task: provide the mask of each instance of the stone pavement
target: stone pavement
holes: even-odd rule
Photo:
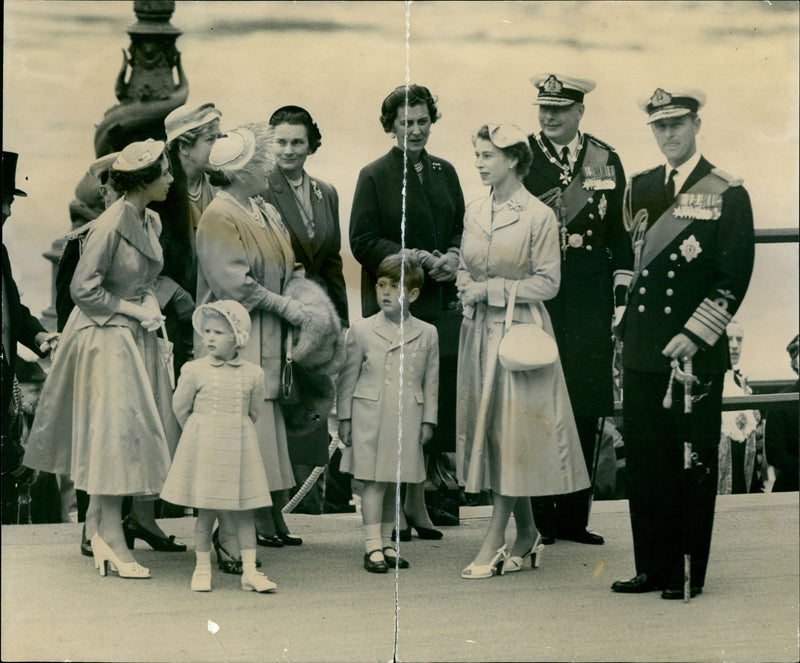
[[[287,516],[292,532],[305,538],[303,547],[258,550],[267,574],[280,585],[276,594],[243,593],[237,577],[215,572],[211,594],[198,594],[188,590],[195,556],[189,553],[156,553],[137,540],[137,559],[152,570],[153,578],[141,582],[97,575],[91,559],[78,555],[79,524],[2,527],[2,660],[117,661],[485,661],[798,661],[798,493],[719,497],[709,572],[704,593],[689,604],[661,600],[658,593],[619,596],[608,589],[613,581],[634,575],[627,501],[595,502],[590,526],[606,536],[605,546],[595,547],[560,541],[546,548],[541,568],[484,580],[463,581],[459,573],[476,552],[487,523],[488,508],[464,508],[461,526],[445,529],[442,542],[415,540],[401,546],[412,568],[383,576],[366,573],[361,567],[363,549],[359,515]],[[163,528],[191,546],[192,518],[162,521]],[[214,634],[209,629],[209,621],[220,627]]]

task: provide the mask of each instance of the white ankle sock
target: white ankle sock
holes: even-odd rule
[[[243,569],[243,575],[248,575],[256,573],[256,549],[251,549],[249,550],[241,550],[241,554]]]
[[[365,550],[369,555],[373,552],[382,550],[381,523],[364,525],[365,541]]]
[[[196,568],[200,569],[203,568],[210,568],[211,564],[210,557],[212,552],[208,551],[204,552],[196,551]]]

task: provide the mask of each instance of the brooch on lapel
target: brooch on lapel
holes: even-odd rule
[[[435,161],[431,161],[431,168],[434,170],[438,170],[436,171],[442,170],[442,166],[440,162]]]
[[[720,218],[722,206],[722,196],[717,194],[684,193],[677,196],[674,206],[673,215],[679,218],[687,218],[703,220],[716,220]]]
[[[599,166],[597,167],[582,167],[582,171],[583,188],[589,190],[611,190],[616,187],[615,166]]]
[[[680,251],[687,263],[691,262],[693,259],[697,258],[702,251],[700,244],[693,234],[691,236],[684,240],[680,246]]]
[[[323,196],[321,191],[316,181],[312,180],[311,181],[311,185],[314,192],[314,194],[318,201],[322,201]]]

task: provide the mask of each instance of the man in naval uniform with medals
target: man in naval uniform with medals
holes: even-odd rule
[[[704,585],[712,531],[716,495],[723,377],[730,364],[726,327],[738,309],[749,285],[754,259],[754,235],[751,203],[741,181],[712,166],[697,150],[696,138],[702,123],[697,113],[707,99],[702,92],[689,89],[661,87],[639,102],[667,164],[633,175],[625,193],[624,212],[635,241],[636,261],[627,306],[619,328],[623,344],[623,410],[630,514],[637,576],[611,585],[614,592],[637,593],[661,590],[662,599],[687,599],[700,593]],[[686,574],[683,566],[688,556],[690,573]]]
[[[595,88],[595,82],[555,73],[542,73],[530,79],[538,91],[539,120],[541,131],[528,137],[534,158],[531,169],[523,181],[526,188],[554,209],[559,222],[562,260],[560,289],[557,297],[545,303],[551,317],[587,468],[591,473],[603,418],[614,414],[612,369],[613,350],[612,323],[624,309],[626,289],[632,277],[633,257],[630,237],[623,224],[622,207],[625,177],[620,159],[613,148],[591,135],[578,131],[584,111],[584,96]],[[598,545],[604,542],[602,536],[587,530],[592,488],[567,495],[532,499],[535,520],[547,544],[558,538]]]

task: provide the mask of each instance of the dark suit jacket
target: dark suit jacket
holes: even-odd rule
[[[722,195],[721,217],[717,220],[695,219],[667,244],[641,272],[630,293],[623,323],[623,366],[640,371],[670,372],[670,360],[660,352],[677,333],[684,333],[701,346],[693,361],[693,372],[698,375],[723,374],[730,366],[725,326],[738,309],[749,285],[754,259],[754,235],[752,211],[749,196],[739,182],[728,180],[728,187]],[[650,230],[668,206],[665,189],[665,169],[663,165],[633,176],[629,185],[632,215],[642,208],[648,211]],[[713,166],[702,157],[678,193],[684,193],[712,171]],[[695,258],[686,259],[687,241],[699,245],[700,251]]]
[[[618,272],[630,272],[633,268],[633,253],[630,237],[624,226],[622,216],[622,200],[626,181],[620,158],[614,150],[589,134],[584,134],[584,142],[572,171],[573,178],[580,178],[589,143],[607,155],[606,165],[615,167],[615,185],[613,189],[593,191],[586,205],[569,224],[566,233],[582,235],[583,246],[562,251],[561,280],[558,296],[544,303],[551,317],[573,409],[576,416],[609,416],[613,414],[613,393],[612,370],[613,347],[611,329],[614,306],[625,304],[625,285],[617,287],[615,300],[614,274]],[[567,185],[560,181],[561,169],[550,161],[534,136],[528,139],[533,153],[533,164],[523,183],[532,194],[539,196],[555,188],[565,189]],[[551,142],[541,135],[546,151],[557,159],[557,154]]]
[[[14,367],[17,356],[17,343],[19,342],[41,356],[39,349],[34,339],[38,333],[46,331],[39,321],[21,301],[18,290],[12,275],[10,263],[6,247],[2,244],[2,279],[4,287],[9,320],[3,320],[3,324],[8,325],[7,332],[10,338],[9,347],[3,347],[2,368],[2,410],[0,414],[3,424],[3,434],[7,434],[6,425],[11,423],[8,413],[12,397],[12,391]]]
[[[349,325],[348,306],[341,254],[341,233],[338,208],[338,193],[332,185],[311,177],[311,201],[314,225],[314,239],[310,239],[293,192],[280,168],[276,167],[268,176],[269,188],[261,194],[264,200],[276,208],[290,233],[292,246],[296,259],[303,264],[307,276],[326,290],[334,305],[344,327]]]
[[[350,244],[354,257],[362,266],[361,296],[363,317],[369,317],[378,311],[375,289],[377,267],[384,258],[399,251],[401,247],[403,196],[403,151],[394,146],[390,152],[362,169],[357,182],[350,218]],[[405,247],[445,253],[451,247],[460,247],[465,205],[457,174],[451,163],[422,151],[424,185],[420,183],[418,176],[409,161],[406,171],[406,200]],[[411,307],[411,312],[417,317],[438,327],[441,352],[457,354],[458,332],[461,315],[454,309],[457,300],[455,283],[440,284],[427,277],[420,296]]]

